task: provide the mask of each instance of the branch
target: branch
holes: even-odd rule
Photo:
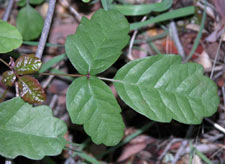
[[[14,0],[10,0],[6,10],[3,17],[3,21],[7,21],[10,15],[14,2]]]
[[[184,50],[179,38],[176,26],[174,21],[171,21],[169,26],[171,34],[170,34],[172,37],[173,41],[174,41],[179,54],[184,60],[185,56]]]
[[[68,2],[67,0],[59,0],[60,3],[65,7],[69,9],[69,10],[80,23],[82,17],[80,15]]]
[[[186,140],[184,140],[181,145],[176,154],[173,161],[172,160],[172,164],[176,164],[179,159],[182,155],[184,151],[186,146],[188,145],[188,141]]]
[[[49,3],[48,11],[47,14],[44,25],[43,29],[39,43],[36,53],[36,55],[35,56],[41,59],[45,46],[47,38],[49,33],[50,27],[52,20],[52,19],[54,12],[56,0],[50,0]]]

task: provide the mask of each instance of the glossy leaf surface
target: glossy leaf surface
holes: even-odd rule
[[[43,28],[44,21],[41,15],[33,8],[29,5],[24,6],[19,12],[17,17],[16,24],[18,29],[21,33],[23,37],[24,40],[32,40],[38,38],[42,31],[42,26]]]
[[[26,75],[20,77],[18,82],[19,88],[19,93],[20,95],[23,99],[25,101],[34,104],[32,103],[37,103],[39,104],[45,101],[46,100],[46,96],[43,89],[39,83],[36,79],[30,76]]]
[[[112,92],[108,86],[104,82],[100,80],[96,77],[90,77],[89,79],[86,77],[81,77],[76,79],[75,79],[68,89],[66,97],[67,110],[68,110],[70,117],[73,123],[78,124],[84,124],[84,128],[87,134],[91,136],[92,140],[97,144],[101,144],[102,143],[108,146],[116,145],[120,141],[123,136],[124,126],[121,115],[120,114],[121,110]]]
[[[129,24],[124,16],[117,11],[113,10],[107,11],[100,9],[92,17],[90,21],[85,17],[83,17],[79,26],[75,34],[68,36],[65,44],[66,52],[73,66],[77,69],[79,73],[84,74],[89,74],[94,75],[104,71],[114,63],[118,59],[121,54],[121,50],[125,47],[128,42],[129,38],[128,34],[129,30]]]
[[[16,80],[16,76],[13,71],[5,71],[2,75],[2,80],[1,80],[4,85],[11,87],[15,81]]]
[[[0,20],[0,53],[6,53],[12,51],[14,49],[18,48],[22,43],[22,37],[19,31],[13,26],[4,21]]]
[[[51,156],[60,154],[66,143],[63,137],[66,132],[66,126],[64,122],[52,116],[52,112],[50,108],[46,106],[33,107],[27,103],[24,102],[19,96],[10,100],[4,102],[0,104],[0,155],[12,159],[20,155],[24,156],[28,158],[37,160],[42,158],[47,155],[51,155]]]
[[[181,64],[181,60],[180,56],[172,55],[159,55],[150,57],[130,62],[119,70],[114,79],[120,81],[114,83],[117,91],[123,101],[140,114],[142,114],[150,119],[161,122],[169,122],[173,119],[186,124],[197,124],[201,123],[203,117],[207,117],[210,116],[217,111],[217,107],[219,103],[219,98],[217,94],[217,88],[214,82],[207,77],[203,75],[203,68],[198,64],[193,63]]]
[[[30,74],[38,71],[40,68],[42,64],[41,60],[38,58],[34,56],[36,55],[25,55],[21,56],[16,60],[14,70],[15,68],[16,73],[22,75],[26,74]]]

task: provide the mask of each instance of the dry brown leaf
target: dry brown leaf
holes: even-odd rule
[[[131,142],[127,144],[124,148],[122,153],[118,159],[117,162],[120,162],[125,160],[134,155],[138,153],[145,148],[148,144],[152,142],[152,140],[149,136],[143,135],[141,135],[135,138],[136,139],[131,140]]]
[[[197,63],[202,65],[206,71],[206,69],[211,69],[212,67],[212,63],[207,52],[204,50],[201,54],[196,60]]]

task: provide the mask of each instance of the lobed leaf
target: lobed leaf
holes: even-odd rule
[[[42,26],[43,28],[44,21],[42,17],[34,8],[29,5],[24,6],[19,12],[16,20],[16,24],[18,29],[21,33],[23,37],[24,40],[32,40],[38,38],[42,31]]]
[[[14,70],[15,68],[16,73],[21,75],[30,74],[38,71],[40,68],[42,64],[41,60],[38,58],[34,56],[36,55],[24,55],[22,56],[21,56],[16,60]]]
[[[161,122],[169,122],[173,119],[186,124],[197,124],[201,123],[203,117],[207,117],[210,116],[217,111],[217,107],[219,103],[219,98],[217,94],[217,88],[214,82],[203,74],[203,68],[198,64],[193,63],[181,64],[181,57],[174,55],[159,55],[150,57],[130,62],[119,70],[114,79],[118,81],[114,83],[118,93],[125,103],[139,113],[150,119]]]
[[[39,160],[43,158],[44,156],[51,155],[51,156],[60,154],[66,143],[63,137],[66,132],[66,126],[64,122],[58,119],[53,117],[51,109],[47,106],[43,106],[33,107],[27,103],[24,102],[19,96],[10,100],[4,102],[0,104],[0,155],[1,155],[7,158],[13,159],[21,155],[31,159]]]
[[[19,91],[20,97],[22,97],[24,101],[31,103],[31,104],[36,103],[40,104],[46,100],[46,96],[43,89],[39,83],[36,79],[30,76],[27,75],[19,77],[18,85],[19,87]]]
[[[1,82],[5,85],[11,87],[15,81],[16,80],[16,76],[13,71],[5,71],[2,76],[2,78]]]
[[[117,144],[121,139],[123,135],[124,126],[122,118],[120,114],[121,110],[112,92],[108,86],[104,82],[100,80],[96,77],[89,77],[91,78],[83,77],[75,79],[68,89],[66,96],[66,103],[68,112],[73,123],[78,124],[84,124],[84,128],[87,134],[91,136],[92,140],[97,144],[101,144],[102,143],[108,146],[112,146]]]
[[[22,37],[19,31],[13,26],[4,21],[0,20],[0,53],[6,53],[12,51],[14,49],[18,48],[22,43]]]
[[[86,19],[88,18],[83,17],[79,26],[75,34],[68,36],[66,42],[65,46],[68,57],[73,65],[78,71],[81,74],[88,74],[94,75],[104,71],[114,63],[119,57],[121,53],[121,50],[125,47],[128,42],[129,38],[128,34],[129,30],[129,24],[124,16],[117,11],[113,10],[107,11],[100,9],[92,16],[91,20]]]

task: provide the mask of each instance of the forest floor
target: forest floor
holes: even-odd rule
[[[160,123],[152,121],[130,109],[126,104],[124,104],[115,91],[114,86],[110,83],[108,83],[116,96],[122,109],[122,114],[125,125],[125,135],[119,145],[113,147],[109,147],[102,145],[95,145],[84,131],[82,126],[72,124],[66,110],[66,91],[72,80],[71,77],[40,77],[38,78],[46,93],[47,99],[45,103],[51,107],[55,116],[65,121],[68,126],[68,131],[65,137],[71,142],[77,143],[71,146],[60,155],[55,157],[47,157],[40,161],[34,161],[21,157],[14,160],[16,164],[34,163],[45,164],[56,164],[60,163],[71,164],[83,164],[94,159],[101,163],[142,164],[200,164],[207,163],[220,164],[225,163],[225,87],[224,83],[225,79],[225,36],[222,31],[225,21],[225,0],[222,6],[218,5],[216,6],[213,0],[208,1],[206,8],[206,19],[203,30],[200,31],[204,8],[204,3],[200,0],[173,0],[173,9],[194,5],[196,10],[195,14],[191,16],[177,19],[173,21],[168,21],[153,25],[147,28],[128,33],[134,37],[134,42],[130,42],[128,46],[123,49],[123,53],[116,64],[102,74],[102,76],[112,78],[120,67],[132,60],[154,55],[159,54],[180,54],[179,48],[183,48],[183,58],[187,58],[194,44],[199,32],[203,33],[194,55],[188,61],[201,64],[204,68],[204,74],[214,80],[218,87],[218,93],[220,97],[220,104],[216,113],[211,117],[203,120],[202,124],[198,125],[187,125],[174,121],[170,123]],[[81,1],[63,0],[57,0],[55,11],[48,41],[49,45],[45,49],[42,59],[44,63],[56,56],[65,53],[64,45],[67,36],[74,33],[79,24],[80,16],[91,17],[95,11],[102,7],[100,1],[94,0],[88,4]],[[62,60],[53,66],[52,70],[56,72],[72,73],[77,72],[65,56]],[[38,43],[38,39],[31,42],[26,42],[14,53],[21,54],[35,54],[38,46],[30,44]],[[15,25],[19,8],[15,2],[9,18],[9,23]],[[46,17],[48,7],[48,3],[45,2],[35,8],[40,12],[43,17]],[[142,4],[153,3],[153,0],[123,0],[127,3],[134,4]],[[2,18],[7,7],[8,2],[4,0],[0,0],[0,17]],[[141,21],[143,17],[139,16],[137,17],[127,17],[130,22]],[[6,99],[16,96],[13,87],[7,94]],[[179,40],[175,42],[173,35],[173,31],[177,31]],[[0,66],[0,80],[2,72],[7,69],[2,63]],[[4,88],[0,83],[0,96],[3,92]],[[177,47],[177,42],[181,42],[180,47]],[[4,163],[2,157],[0,163]],[[9,58],[4,57],[6,61]]]

